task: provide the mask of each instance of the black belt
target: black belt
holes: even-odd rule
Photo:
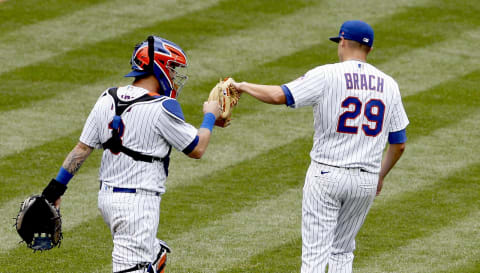
[[[133,188],[128,188],[112,187],[108,186],[113,189],[111,190],[115,193],[137,193],[137,189]],[[150,192],[156,196],[158,196],[161,194],[158,192]],[[100,189],[102,188],[103,184],[101,181],[100,185]]]
[[[111,187],[113,188],[113,192],[120,193],[136,193],[137,191],[137,189],[131,188],[127,188]],[[158,196],[161,194],[158,192],[150,192],[156,196]]]
[[[113,192],[129,193],[136,193],[136,189],[130,188],[123,188],[113,187]]]
[[[142,263],[138,264],[131,268],[120,271],[114,272],[115,273],[125,273],[139,270],[144,269],[150,266],[150,264],[148,263]]]
[[[322,163],[320,163],[318,164],[324,165],[330,167],[341,169],[351,170],[355,169],[359,169],[358,167],[342,167],[330,165]],[[361,169],[360,167],[360,172],[368,172],[368,171],[362,168]]]

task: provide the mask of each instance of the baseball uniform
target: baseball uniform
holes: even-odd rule
[[[388,140],[398,132],[403,132],[409,122],[402,103],[398,86],[394,79],[367,63],[355,60],[349,60],[340,63],[325,65],[314,68],[298,79],[281,86],[287,96],[287,104],[292,107],[313,106],[314,128],[313,146],[310,153],[311,163],[306,176],[303,192],[302,211],[302,273],[324,272],[328,263],[330,272],[351,272],[355,242],[355,237],[363,223],[371,205],[375,197],[383,151]]]
[[[145,261],[154,261],[155,257],[159,251],[160,245],[156,235],[158,227],[161,196],[165,191],[166,172],[162,161],[145,162],[135,160],[131,157],[123,153],[114,154],[111,150],[106,149],[103,153],[99,175],[101,186],[98,197],[98,205],[104,219],[111,231],[114,243],[112,256],[114,272],[125,270]],[[171,147],[184,152],[195,139],[197,132],[196,128],[185,122],[179,106],[177,100],[162,96],[157,99],[145,102],[135,103],[128,107],[121,116],[123,124],[121,137],[123,146],[135,151],[158,158],[164,158],[168,157]],[[79,140],[90,147],[100,148],[112,136],[110,124],[115,114],[114,99],[105,91],[100,97],[88,117]],[[129,85],[117,89],[118,97],[132,100],[148,93],[144,88]]]

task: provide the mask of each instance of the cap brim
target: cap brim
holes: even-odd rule
[[[331,37],[328,39],[336,43],[340,43],[339,42],[341,38],[342,37],[339,36],[335,37]]]
[[[144,76],[148,74],[148,72],[144,71],[132,70],[134,71],[132,71],[124,76],[125,77],[135,77]]]

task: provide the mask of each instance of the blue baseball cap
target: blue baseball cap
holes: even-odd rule
[[[340,40],[342,38],[359,42],[360,43],[372,47],[374,38],[374,32],[371,26],[365,22],[357,20],[350,20],[352,21],[347,21],[343,23],[341,27],[339,32],[339,36],[328,38],[332,41],[338,43]]]
[[[132,71],[124,76],[125,77],[134,77],[145,76],[149,74],[148,72],[144,71],[136,70],[132,70]]]

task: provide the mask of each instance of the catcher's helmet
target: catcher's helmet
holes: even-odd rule
[[[180,92],[187,79],[186,75],[179,72],[178,69],[187,67],[187,58],[185,53],[179,46],[172,42],[157,36],[149,36],[148,39],[136,45],[131,58],[132,71],[124,77],[139,77],[151,74],[155,76],[160,84],[165,96],[176,98]],[[149,62],[153,56],[154,62]]]

